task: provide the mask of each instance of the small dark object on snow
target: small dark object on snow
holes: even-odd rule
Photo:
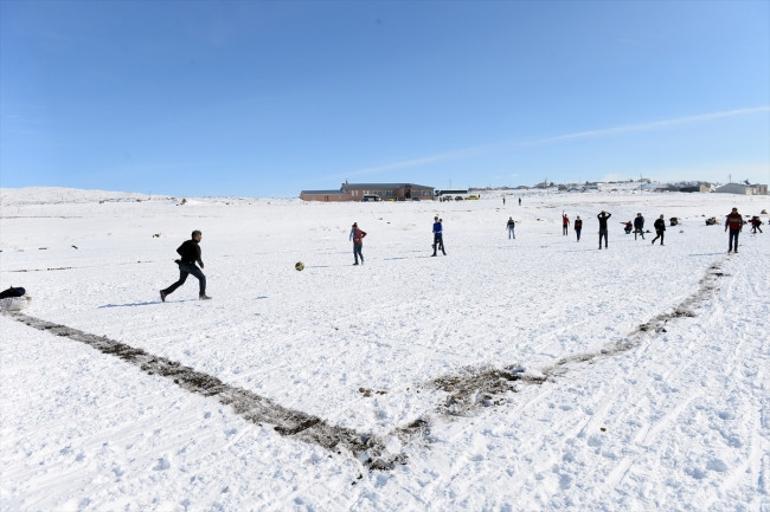
[[[151,237],[156,238],[160,238],[161,236],[161,234],[160,233],[156,233]]]
[[[77,250],[79,249],[76,245],[72,244],[74,245],[71,245],[71,247]]]
[[[26,292],[25,288],[21,287],[10,287],[0,293],[0,299],[20,297],[25,296]]]
[[[709,217],[711,218],[707,218],[706,221],[705,220],[707,226],[714,225],[718,224],[717,223],[717,221],[716,217]]]
[[[42,247],[38,248],[38,250],[46,250],[49,248],[45,247]]]
[[[604,427],[600,427],[600,431],[602,432],[606,432],[607,429]]]
[[[767,210],[766,209],[762,209],[764,210],[761,210],[760,214],[766,215],[767,214]]]
[[[678,217],[673,217],[671,218],[670,219],[670,226],[677,226],[679,223],[679,221]]]

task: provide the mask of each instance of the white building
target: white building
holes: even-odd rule
[[[750,185],[743,183],[729,183],[719,187],[714,192],[721,193],[729,193],[743,195],[767,195],[768,193],[767,185],[761,184],[756,184]]]

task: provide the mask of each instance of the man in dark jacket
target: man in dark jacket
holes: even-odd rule
[[[440,249],[445,256],[446,254],[443,242],[443,230],[442,219],[440,219],[436,216],[434,219],[434,222],[432,230],[434,236],[433,251],[432,257],[437,256],[437,250]]]
[[[725,231],[729,231],[729,244],[728,253],[733,252],[737,253],[738,245],[738,237],[743,225],[743,220],[742,215],[738,212],[737,208],[732,208],[731,213],[726,216],[725,227]]]
[[[511,218],[513,217],[509,217],[509,218],[506,225],[509,239],[515,239],[515,221]]]
[[[653,246],[655,242],[660,237],[660,246],[664,245],[664,234],[666,229],[664,217],[662,214],[658,219],[656,219],[654,223],[654,227],[656,231],[656,237],[651,241]]]
[[[636,241],[639,234],[644,241],[644,233],[643,229],[645,220],[641,213],[637,213],[637,215],[634,220],[634,231],[635,239]]]
[[[576,233],[577,240],[579,243],[581,234],[583,221],[582,220],[578,214],[573,224],[574,229]]]
[[[191,239],[181,244],[177,251],[181,258],[174,261],[179,265],[180,276],[179,280],[160,292],[161,299],[164,303],[167,296],[172,293],[185,282],[190,273],[199,280],[199,300],[207,300],[212,298],[206,295],[206,279],[201,270],[204,266],[201,257],[201,250],[199,244],[202,238],[202,233],[198,230],[194,230],[191,235]],[[196,267],[196,262],[200,267]]]
[[[355,221],[352,226],[350,234],[349,239],[353,241],[354,255],[355,260],[354,265],[359,265],[359,256],[360,258],[360,264],[363,265],[364,263],[364,258],[362,252],[362,239],[366,236],[366,232],[365,232],[359,228]]]
[[[599,221],[599,250],[601,250],[602,238],[604,239],[605,249],[608,247],[608,231],[607,222],[611,215],[605,211],[603,209],[597,217]]]

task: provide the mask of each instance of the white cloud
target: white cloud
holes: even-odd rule
[[[649,131],[682,125],[700,123],[730,118],[770,112],[770,105],[761,106],[706,113],[641,123],[637,123],[575,132],[540,138],[527,141],[518,141],[472,146],[426,156],[410,159],[354,170],[344,174],[336,174],[324,178],[344,178],[374,174],[378,174],[386,171],[397,170],[461,158],[476,154],[480,154],[493,149],[523,147],[545,144],[550,144],[573,140],[595,138],[627,133]]]

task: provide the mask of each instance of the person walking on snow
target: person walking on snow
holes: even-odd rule
[[[609,248],[608,247],[608,231],[607,222],[611,215],[605,211],[603,209],[597,217],[599,221],[599,250],[601,250],[602,238],[604,239],[605,249]]]
[[[507,227],[508,235],[509,239],[515,239],[515,221],[510,216],[507,222]]]
[[[654,245],[656,240],[660,239],[660,245],[663,246],[664,244],[664,234],[666,229],[664,217],[662,214],[658,219],[656,219],[653,226],[654,226],[656,233],[656,237],[652,241],[652,245]]]
[[[732,208],[731,213],[726,216],[725,227],[725,231],[729,231],[729,242],[728,255],[731,251],[737,254],[738,244],[738,238],[743,226],[743,220],[742,215],[738,212],[737,208]]]
[[[434,237],[433,250],[433,257],[437,256],[437,249],[441,250],[443,255],[446,255],[443,242],[443,230],[442,219],[439,219],[437,215],[434,219],[433,229],[432,227]]]
[[[639,234],[644,241],[644,233],[643,229],[645,220],[641,213],[637,213],[637,215],[634,220],[634,231],[635,239],[636,241]],[[657,225],[657,221],[655,224]]]
[[[201,271],[204,267],[201,256],[200,242],[202,238],[202,233],[198,230],[194,230],[191,235],[191,239],[184,242],[177,249],[180,259],[175,260],[179,268],[180,276],[178,280],[167,288],[160,291],[160,298],[164,303],[167,296],[172,293],[179,287],[184,284],[189,274],[191,274],[199,280],[199,300],[206,300],[211,299],[206,293],[206,280],[205,275]],[[197,263],[200,268],[195,264]]]
[[[573,225],[573,227],[576,233],[577,240],[579,243],[581,234],[583,221],[582,220],[579,215],[577,215]]]
[[[362,252],[362,239],[366,236],[366,232],[365,232],[359,228],[356,222],[354,222],[350,231],[349,240],[353,240],[353,246],[354,258],[355,260],[354,265],[359,265],[359,256],[360,258],[360,264],[363,265],[364,263],[364,258]]]
[[[568,230],[570,223],[570,221],[567,215],[563,212],[562,215],[563,236],[567,236],[568,234]]]

